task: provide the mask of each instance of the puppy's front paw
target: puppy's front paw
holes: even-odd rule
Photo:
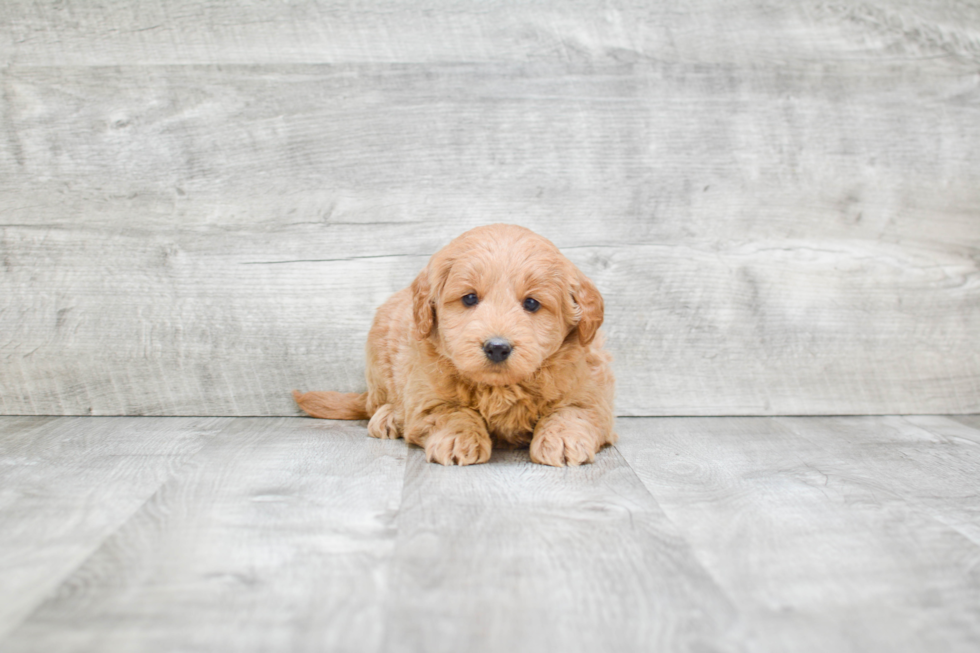
[[[541,422],[535,430],[530,446],[530,457],[533,462],[553,466],[576,466],[593,462],[597,451],[601,448],[600,439],[589,424],[583,420],[564,418],[556,415]]]
[[[395,413],[391,404],[384,404],[378,408],[370,420],[368,427],[368,434],[374,437],[382,439],[393,439],[401,437]]]
[[[490,437],[485,433],[473,431],[456,431],[449,429],[441,429],[431,433],[426,437],[424,446],[427,460],[445,465],[468,465],[488,462],[491,454],[492,444]]]

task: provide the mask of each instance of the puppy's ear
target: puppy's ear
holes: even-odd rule
[[[604,319],[604,301],[598,290],[591,280],[578,270],[578,278],[572,292],[574,301],[578,308],[579,320],[576,328],[578,332],[580,342],[584,345],[591,343]]]
[[[429,270],[428,266],[416,277],[411,286],[413,301],[413,313],[416,339],[422,340],[429,336],[434,326],[435,320],[435,310],[433,294],[429,278]]]

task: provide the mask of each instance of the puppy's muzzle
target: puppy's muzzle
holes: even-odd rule
[[[488,359],[495,363],[500,363],[507,359],[512,350],[512,346],[507,340],[500,338],[492,338],[484,342],[483,349]]]

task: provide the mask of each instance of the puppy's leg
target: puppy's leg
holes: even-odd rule
[[[405,439],[414,444],[424,447],[427,460],[445,465],[467,465],[487,462],[491,456],[492,442],[484,421],[475,411],[447,406],[429,410],[425,416],[417,420],[406,429]]]
[[[382,404],[375,412],[368,425],[368,434],[373,437],[381,439],[395,439],[401,437],[398,422],[396,419],[394,408],[391,404]]]
[[[593,462],[596,454],[602,447],[615,441],[615,436],[608,425],[609,419],[602,416],[599,411],[574,407],[565,407],[541,419],[536,425],[530,447],[530,459],[536,463],[554,466],[574,466]]]

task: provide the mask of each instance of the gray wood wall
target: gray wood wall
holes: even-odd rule
[[[501,221],[521,223],[550,237],[597,282],[607,301],[606,329],[616,360],[620,414],[980,413],[980,4],[955,0],[854,2],[550,0],[545,2],[373,1],[361,3],[161,0],[105,3],[4,0],[0,16],[0,414],[292,415],[291,389],[362,389],[362,346],[375,306],[410,281],[431,253],[469,226]]]

